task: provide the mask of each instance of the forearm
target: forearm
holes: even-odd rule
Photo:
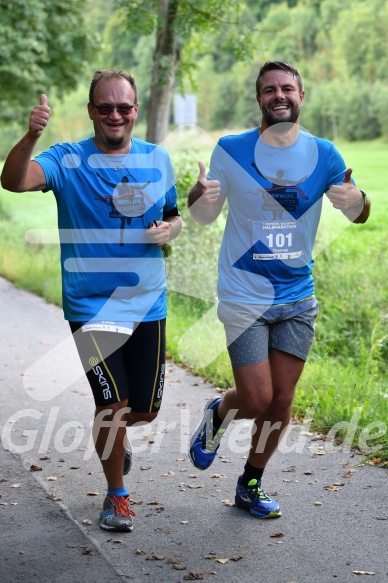
[[[368,219],[370,214],[371,202],[370,198],[366,196],[365,203],[363,199],[358,207],[355,207],[347,209],[343,209],[343,214],[352,222],[356,224],[361,224],[365,223]]]
[[[32,154],[39,138],[30,134],[28,131],[19,142],[12,148],[5,161],[1,176],[1,184],[6,189],[15,192],[25,192],[28,188],[26,181],[30,166]]]
[[[169,236],[169,240],[172,240],[176,238],[180,233],[182,229],[182,221],[181,216],[174,216],[170,217],[167,217],[164,221],[170,224]]]
[[[195,186],[191,190],[188,197],[188,207],[191,215],[199,224],[204,225],[210,224],[217,218],[221,211],[223,202],[219,195],[214,202],[205,201],[202,197],[206,189],[200,182],[197,182]]]

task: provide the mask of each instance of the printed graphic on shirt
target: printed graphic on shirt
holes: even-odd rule
[[[116,184],[107,180],[96,171],[97,177],[105,184],[109,186],[113,189],[113,194],[95,198],[109,207],[109,219],[120,219],[120,245],[124,244],[123,240],[124,236],[125,225],[130,225],[133,217],[143,217],[147,209],[145,199],[151,206],[155,204],[147,194],[144,189],[152,183],[149,181],[140,186],[132,174],[128,174],[121,178],[121,181]]]

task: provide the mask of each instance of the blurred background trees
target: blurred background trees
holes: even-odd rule
[[[311,132],[332,139],[359,140],[379,138],[388,139],[388,0],[315,0],[246,0],[242,2],[227,0],[111,0],[0,0],[1,19],[0,74],[0,114],[2,119],[0,157],[8,150],[10,140],[20,133],[20,123],[26,128],[29,110],[38,102],[40,92],[46,92],[57,115],[46,137],[48,144],[57,139],[77,139],[90,132],[90,123],[86,114],[87,89],[94,70],[101,68],[122,68],[130,71],[137,80],[140,104],[138,132],[152,141],[160,142],[173,126],[172,97],[174,93],[197,93],[198,125],[207,130],[228,130],[251,127],[258,123],[259,113],[255,98],[255,80],[260,66],[267,60],[285,60],[297,65],[304,79],[307,95],[302,114],[302,125]]]

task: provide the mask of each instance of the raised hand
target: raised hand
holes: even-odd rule
[[[345,173],[343,183],[339,185],[334,185],[329,188],[327,195],[333,206],[335,208],[343,210],[360,206],[363,202],[363,198],[360,190],[351,180],[352,168],[348,168]]]
[[[29,132],[33,134],[36,137],[40,137],[48,123],[51,114],[51,110],[48,104],[48,99],[45,94],[41,94],[40,99],[40,104],[35,107],[31,113],[29,127]]]
[[[195,195],[195,202],[200,198],[200,202],[207,204],[212,204],[219,199],[220,191],[220,182],[217,180],[208,180],[207,178],[205,165],[202,161],[198,161],[199,173],[197,186],[192,190],[196,189]]]

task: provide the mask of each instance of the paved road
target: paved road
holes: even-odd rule
[[[209,471],[199,472],[189,462],[186,451],[189,434],[198,421],[207,400],[215,394],[214,388],[172,363],[168,364],[164,402],[160,416],[152,426],[139,428],[131,436],[135,454],[133,467],[126,480],[136,515],[133,533],[106,533],[99,528],[98,517],[106,486],[92,444],[90,423],[93,413],[93,402],[86,382],[82,376],[69,332],[60,310],[0,279],[1,330],[0,395],[0,421],[3,446],[0,450],[0,579],[1,583],[30,582],[50,583],[123,581],[177,583],[189,580],[202,580],[214,583],[346,583],[366,579],[375,583],[388,582],[388,503],[386,470],[368,466],[359,467],[360,457],[340,449],[331,452],[329,445],[297,425],[272,459],[265,475],[265,488],[281,502],[283,518],[267,521],[254,520],[249,514],[233,506],[235,482],[245,461],[250,423],[233,421],[224,439],[219,456]]]

